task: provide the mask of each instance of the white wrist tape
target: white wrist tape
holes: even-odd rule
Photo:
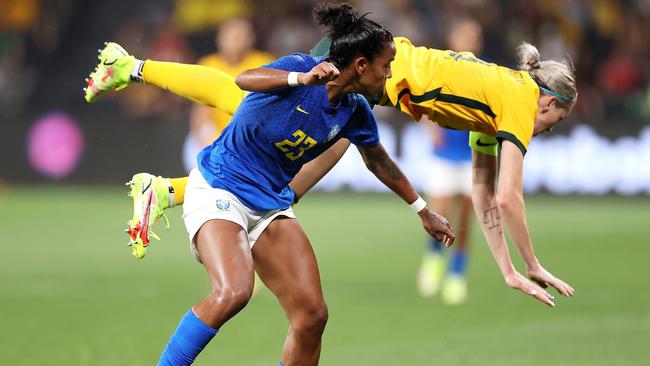
[[[299,73],[297,72],[289,72],[287,79],[288,85],[293,87],[301,85],[300,84],[298,81],[298,79]]]
[[[418,197],[414,202],[409,205],[413,211],[417,213],[419,212],[426,207],[427,204],[426,201],[419,196]]]

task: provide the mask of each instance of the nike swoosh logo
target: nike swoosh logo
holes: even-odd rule
[[[151,183],[151,179],[146,186],[142,189],[142,193],[144,194],[151,185],[152,181]]]
[[[109,60],[106,60],[102,63],[105,65],[111,65],[113,64],[118,60],[116,59],[115,59],[110,62],[106,62]]]
[[[481,139],[479,138],[476,143],[479,146],[485,147],[488,146],[492,146],[497,144],[496,142],[494,143],[485,143],[481,142]]]
[[[303,110],[300,106],[299,104],[296,108],[296,110],[302,113],[309,115],[310,113],[304,110]]]

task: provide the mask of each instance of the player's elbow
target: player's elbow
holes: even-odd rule
[[[238,87],[243,90],[247,90],[246,87],[248,86],[247,83],[248,75],[247,77],[246,72],[244,72],[240,74],[235,78],[235,82]]]
[[[241,90],[248,91],[259,91],[259,86],[259,82],[256,83],[256,75],[254,70],[247,70],[235,76],[235,83]]]
[[[510,207],[512,201],[510,196],[503,194],[497,194],[496,198],[496,202],[497,206],[500,211],[508,210]]]
[[[374,174],[376,176],[381,176],[381,172],[377,164],[373,162],[365,161],[364,162],[367,169],[367,170]]]
[[[510,190],[500,189],[496,196],[496,202],[498,209],[502,212],[511,211],[515,209],[518,205],[519,198],[517,192]]]
[[[363,149],[359,149],[362,159],[366,168],[370,171],[374,173],[374,171],[377,167],[378,165],[376,159],[373,159],[368,156],[367,152]]]

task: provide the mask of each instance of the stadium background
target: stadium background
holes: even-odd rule
[[[570,55],[578,71],[579,102],[570,117],[551,134],[534,141],[527,156],[526,177],[527,200],[529,223],[540,259],[577,289],[576,299],[560,300],[558,308],[551,311],[505,288],[478,231],[474,229],[469,303],[456,309],[416,297],[414,279],[424,238],[411,214],[394,197],[376,193],[316,193],[296,208],[318,254],[331,315],[324,343],[323,364],[504,365],[644,365],[650,357],[645,345],[650,334],[650,283],[645,272],[650,232],[650,0],[541,1],[464,0],[460,1],[352,1],[397,35],[409,36],[414,43],[443,48],[448,21],[461,15],[476,18],[484,28],[484,58],[513,67],[515,46],[524,39],[538,46],[544,59]],[[151,364],[178,318],[207,287],[202,270],[188,256],[179,210],[171,212],[172,228],[140,264],[129,257],[121,229],[131,207],[119,185],[135,172],[146,171],[168,176],[184,175],[181,153],[188,130],[189,104],[176,98],[132,87],[91,106],[82,101],[83,80],[95,62],[96,50],[106,40],[116,40],[138,56],[189,63],[214,50],[214,32],[223,20],[233,16],[250,16],[255,26],[258,48],[278,56],[295,51],[307,52],[322,35],[309,16],[315,1],[236,1],[180,0],[176,1],[4,0],[0,2],[0,298],[0,363],[16,365],[80,365]],[[266,365],[277,359],[286,324],[272,296],[264,291],[208,348],[197,364]],[[418,128],[398,113],[377,107],[385,144],[420,187],[427,182],[419,160],[428,145],[413,142]],[[338,192],[342,188],[364,191],[381,190],[374,178],[364,173],[354,151],[320,186],[321,190]]]

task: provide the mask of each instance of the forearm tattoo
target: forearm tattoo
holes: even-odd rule
[[[379,163],[381,170],[385,171],[390,178],[396,180],[400,180],[404,178],[404,176],[402,172],[399,168],[390,157],[386,156],[385,155],[385,159],[381,160]]]
[[[384,172],[387,177],[393,180],[400,180],[405,177],[400,169],[385,151],[383,148],[374,148],[367,150],[367,157],[369,164],[370,170],[377,173]]]
[[[483,211],[483,224],[488,225],[488,229],[492,229],[497,228],[500,226],[500,215],[497,207],[495,206]]]

